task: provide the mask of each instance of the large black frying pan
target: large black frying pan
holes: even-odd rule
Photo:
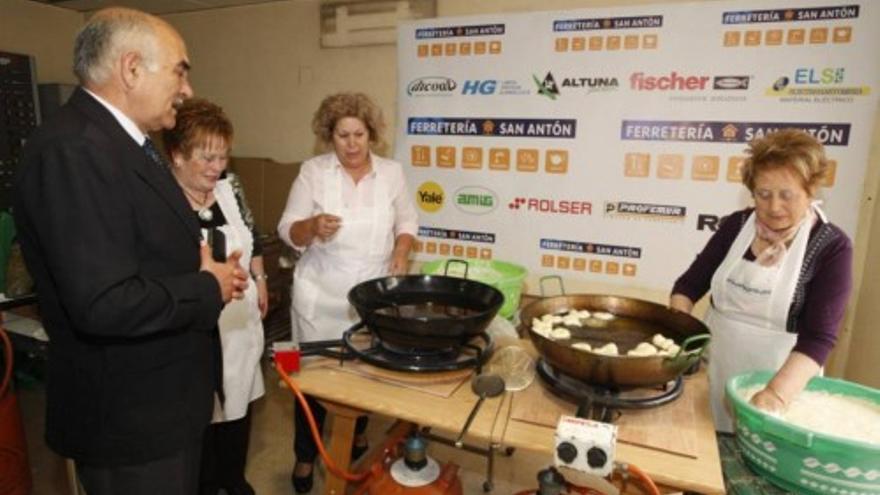
[[[369,330],[385,342],[400,347],[414,349],[439,349],[461,345],[485,330],[500,308],[504,299],[503,294],[495,288],[477,281],[453,277],[430,275],[407,275],[373,279],[358,284],[349,291],[348,299]]]
[[[708,329],[702,322],[690,315],[649,301],[612,295],[579,294],[550,297],[538,300],[521,310],[522,331],[526,331],[540,355],[550,364],[563,373],[586,382],[606,386],[646,386],[663,384],[674,379],[698,361],[709,339]],[[541,318],[545,313],[560,314],[572,309],[609,312],[617,317],[604,324],[594,326],[568,327],[573,335],[571,340],[553,340],[532,331],[532,318]],[[661,333],[680,346],[681,351],[673,356],[653,356],[633,357],[624,355],[641,342],[650,340],[655,333]],[[573,341],[587,342],[596,347],[613,341],[619,349],[621,356],[609,356],[583,351],[570,346]]]

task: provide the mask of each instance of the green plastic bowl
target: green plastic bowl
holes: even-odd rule
[[[766,370],[735,376],[726,383],[726,393],[733,406],[736,423],[736,437],[746,462],[759,474],[772,483],[797,494],[868,495],[880,495],[880,445],[846,439],[808,430],[785,422],[756,408],[744,400],[737,391],[757,385],[765,385],[775,374]],[[848,381],[814,376],[807,385],[806,390],[821,391],[864,399],[880,405],[880,391]]]
[[[519,305],[524,280],[528,271],[522,266],[507,262],[491,260],[464,260],[452,258],[450,259],[439,259],[426,263],[422,268],[422,273],[426,275],[445,275],[465,278],[465,271],[467,271],[466,278],[487,284],[501,291],[504,296],[504,302],[498,313],[501,317],[509,319],[513,317]]]

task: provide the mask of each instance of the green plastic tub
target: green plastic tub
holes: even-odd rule
[[[746,462],[760,475],[776,485],[798,494],[869,495],[880,495],[880,445],[846,439],[804,429],[767,414],[746,402],[737,391],[756,385],[765,385],[773,375],[769,370],[738,375],[726,383],[726,393],[733,406],[736,422],[736,437]],[[865,399],[880,405],[880,391],[847,381],[815,376],[807,385],[807,390],[819,391]]]
[[[518,308],[522,291],[522,286],[528,271],[522,266],[507,262],[491,260],[462,260],[454,259],[439,259],[426,263],[422,268],[422,273],[428,275],[444,275],[466,278],[487,284],[501,291],[504,296],[504,302],[498,314],[504,318],[511,319]]]

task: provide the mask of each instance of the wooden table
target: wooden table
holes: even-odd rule
[[[334,414],[329,418],[331,431],[330,455],[339,466],[348,466],[356,417],[366,412],[373,412],[457,435],[477,399],[467,382],[447,398],[424,393],[328,366],[326,359],[304,363],[301,372],[294,377],[303,392],[313,395],[329,406]],[[698,441],[699,451],[696,459],[617,442],[616,461],[631,463],[641,468],[666,491],[692,491],[702,493],[723,493],[724,489],[719,456],[708,400],[708,384],[706,374],[702,372],[688,379],[688,386],[698,387],[701,397],[697,405]],[[549,464],[554,451],[554,428],[510,420],[506,410],[511,401],[503,401],[503,397],[485,400],[468,433],[468,440],[487,444],[498,443],[547,455]],[[328,474],[324,491],[325,495],[341,495],[345,493],[345,481]],[[530,386],[540,386],[536,381]],[[676,425],[663,425],[672,428]]]

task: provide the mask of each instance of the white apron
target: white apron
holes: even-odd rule
[[[249,402],[263,395],[264,387],[260,366],[260,358],[263,352],[264,334],[258,302],[258,294],[255,281],[250,277],[242,299],[230,301],[221,312],[218,323],[220,331],[223,365],[223,382],[225,401],[222,408],[215,407],[213,422],[236,420],[245,415]],[[218,181],[214,191],[216,199],[227,221],[227,225],[219,228],[226,236],[227,256],[237,249],[242,251],[240,262],[242,269],[249,271],[253,250],[253,237],[251,231],[244,222],[231,185],[227,179]]]
[[[359,320],[347,299],[348,291],[357,283],[387,274],[394,241],[394,211],[387,181],[374,161],[373,170],[375,171],[372,206],[352,208],[344,206],[342,198],[343,170],[338,165],[324,171],[324,184],[319,203],[324,212],[342,217],[341,225],[336,234],[326,242],[316,239],[296,264],[293,280],[291,318],[293,339],[302,342],[339,339],[344,331]]]
[[[714,274],[711,283],[712,302],[705,318],[712,336],[709,351],[710,398],[717,432],[733,432],[732,418],[725,404],[725,384],[734,375],[759,370],[778,370],[786,360],[795,344],[797,335],[786,331],[788,315],[805,255],[814,216],[808,212],[782,260],[777,266],[767,267],[743,259],[743,255],[750,246],[756,235],[755,216],[753,211],[734,241],[725,258]],[[824,220],[822,212],[814,205],[813,210]]]

